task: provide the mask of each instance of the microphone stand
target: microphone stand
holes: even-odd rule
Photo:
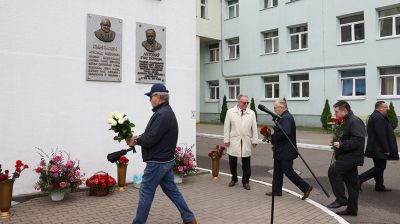
[[[326,190],[322,185],[316,176],[307,163],[302,156],[298,150],[298,149],[288,136],[284,129],[280,125],[277,117],[273,117],[273,119],[272,119],[278,129],[278,130],[282,131],[282,132],[292,147],[298,154],[301,159],[306,166],[325,194],[328,198],[330,197],[329,193]],[[275,193],[273,188],[272,190],[272,194],[271,209],[271,224],[273,224],[274,208],[274,197]],[[275,173],[275,170],[274,171]]]

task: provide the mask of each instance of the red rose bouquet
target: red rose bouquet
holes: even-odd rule
[[[0,165],[0,182],[3,181],[11,179],[14,183],[15,179],[19,178],[22,171],[28,168],[29,168],[29,166],[25,164],[23,164],[21,160],[17,160],[15,166],[15,170],[10,179],[9,170],[2,171],[1,164]]]
[[[113,191],[116,187],[116,180],[111,176],[104,172],[98,172],[93,175],[93,176],[86,180],[86,184],[90,189],[90,195],[103,196],[107,194],[109,193],[107,192]]]
[[[224,149],[227,149],[223,146],[217,145],[215,146],[215,150],[211,150],[208,154],[209,157],[213,159],[220,158],[224,155],[226,150]]]
[[[121,156],[117,162],[116,161],[117,166],[127,166],[129,162],[129,159],[124,156]]]
[[[336,142],[340,141],[341,138],[343,134],[342,126],[344,123],[344,118],[331,118],[331,122],[333,123],[332,127],[332,131],[333,135],[332,136],[331,143],[333,151],[332,159],[331,160],[331,165],[335,160],[335,147],[333,147],[333,143]]]
[[[266,125],[265,124],[262,128],[261,126],[260,133],[260,134],[264,136],[262,140],[264,142],[268,142],[268,143],[270,142],[269,139],[271,137],[272,133],[271,129]]]

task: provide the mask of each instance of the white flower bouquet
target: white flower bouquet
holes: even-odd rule
[[[135,125],[129,121],[128,117],[123,113],[119,112],[112,112],[109,117],[108,122],[111,126],[112,127],[108,130],[112,130],[117,134],[113,139],[120,142],[120,141],[131,138],[133,134],[132,128],[136,126]]]

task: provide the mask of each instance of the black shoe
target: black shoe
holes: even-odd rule
[[[385,188],[383,189],[375,189],[375,191],[380,192],[390,192],[393,190],[389,188]]]
[[[326,206],[329,208],[338,208],[346,205],[347,204],[342,204],[338,202],[334,201],[334,202]]]
[[[230,187],[232,187],[239,181],[232,181],[234,180],[230,181],[231,182],[227,185]]]
[[[350,213],[346,210],[342,210],[344,211],[340,211],[335,214],[337,214],[343,216],[357,216],[357,213]]]
[[[250,190],[250,186],[249,183],[244,183],[243,186],[244,189],[249,190]]]
[[[276,192],[275,191],[274,196],[282,196],[282,192]],[[265,193],[265,195],[270,196],[272,196],[273,192],[269,192]]]
[[[302,196],[301,200],[304,200],[309,197],[311,190],[312,192],[313,187],[311,185],[308,190],[305,192],[304,193],[303,198]]]

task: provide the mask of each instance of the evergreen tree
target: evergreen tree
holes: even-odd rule
[[[324,109],[323,107],[323,111],[321,115],[320,120],[322,124],[322,127],[327,130],[328,128],[328,127],[327,123],[330,122],[331,116],[332,118],[332,113],[331,113],[329,104],[328,99],[326,99]]]
[[[227,104],[227,99],[225,95],[224,96],[222,106],[220,114],[220,122],[223,123],[224,123],[226,115],[228,109]]]
[[[257,111],[256,110],[254,98],[252,97],[250,105],[250,109],[254,111],[256,118],[257,121]]]
[[[398,125],[398,119],[392,102],[390,102],[389,108],[387,112],[387,116],[391,125],[393,129],[396,129]]]

